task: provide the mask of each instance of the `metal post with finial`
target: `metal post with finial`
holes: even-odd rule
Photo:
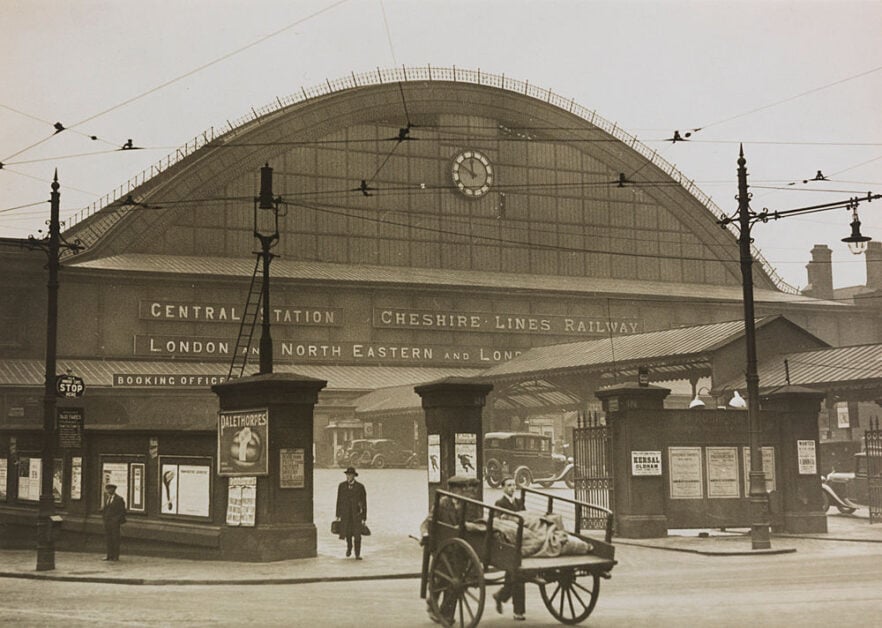
[[[42,444],[41,453],[41,477],[37,524],[37,552],[36,571],[55,570],[55,557],[53,531],[54,503],[53,487],[54,479],[56,392],[56,360],[60,255],[62,248],[77,252],[83,248],[78,241],[69,244],[61,236],[61,225],[59,216],[60,198],[57,168],[51,185],[49,229],[47,237],[40,240],[30,237],[28,241],[28,248],[41,248],[48,256],[48,282],[47,321]]]
[[[769,506],[763,469],[760,440],[761,434],[761,424],[759,402],[759,379],[757,369],[756,339],[751,246],[751,213],[749,205],[751,195],[748,191],[746,162],[742,145],[739,152],[738,165],[739,239],[740,261],[742,276],[746,354],[746,368],[745,377],[747,390],[750,458],[749,483],[749,495],[752,550],[771,548],[770,535]]]

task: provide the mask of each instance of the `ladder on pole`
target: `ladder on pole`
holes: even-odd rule
[[[242,377],[247,363],[256,322],[261,307],[263,280],[260,270],[261,255],[258,254],[250,285],[246,304],[241,318],[239,331],[227,379]]]

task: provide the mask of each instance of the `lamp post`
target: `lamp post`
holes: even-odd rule
[[[770,512],[762,463],[760,442],[762,426],[759,410],[759,379],[757,371],[756,340],[751,247],[751,228],[753,224],[794,215],[824,211],[844,207],[852,210],[852,235],[843,239],[855,255],[865,251],[870,238],[860,234],[860,222],[857,215],[857,204],[863,200],[869,202],[882,196],[869,193],[865,198],[857,198],[820,205],[789,210],[770,212],[766,209],[758,213],[753,212],[748,205],[752,194],[748,193],[746,159],[741,145],[738,160],[738,208],[737,217],[722,217],[718,222],[723,227],[737,220],[739,225],[739,246],[743,293],[746,354],[746,369],[745,374],[749,431],[750,462],[748,495],[750,506],[752,550],[770,549]]]
[[[52,520],[54,514],[54,498],[53,493],[55,442],[56,384],[56,367],[59,271],[60,267],[60,254],[62,248],[77,252],[83,248],[78,241],[70,244],[61,238],[59,213],[60,197],[57,169],[51,186],[49,232],[47,237],[41,240],[31,237],[27,241],[27,248],[39,248],[46,252],[48,259],[48,290],[43,422],[41,457],[41,487],[39,499],[37,525],[37,552],[36,571],[55,570],[55,559]]]
[[[269,250],[278,243],[279,238],[278,223],[280,198],[272,196],[272,181],[273,169],[267,164],[261,168],[259,196],[254,200],[254,236],[261,242],[262,270],[262,321],[261,336],[259,344],[259,374],[273,373],[273,348],[270,330],[270,312],[269,269],[271,261],[274,256]]]
[[[768,496],[765,487],[765,479],[763,471],[760,445],[761,423],[759,412],[759,380],[757,370],[755,325],[751,245],[751,215],[749,205],[750,195],[748,191],[746,163],[742,145],[738,161],[739,241],[740,263],[742,276],[746,353],[746,370],[745,375],[748,398],[749,445],[750,451],[749,494],[752,550],[771,548]]]

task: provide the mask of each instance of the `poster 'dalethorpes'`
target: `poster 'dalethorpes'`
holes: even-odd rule
[[[259,476],[268,474],[268,409],[257,409],[220,412],[218,420],[218,475],[223,476]]]

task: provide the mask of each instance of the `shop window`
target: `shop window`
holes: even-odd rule
[[[34,455],[22,454],[18,460],[18,467],[16,491],[17,499],[21,501],[38,502],[40,497],[42,481],[42,459]],[[53,483],[52,490],[55,504],[61,504],[63,495],[63,460],[57,457],[54,461],[53,470]],[[6,480],[6,470],[0,471],[3,481],[3,491],[5,496]]]
[[[117,488],[116,493],[124,498],[128,512],[142,513],[146,511],[145,497],[146,493],[145,462],[144,456],[137,456],[101,455],[101,484],[97,493],[98,509],[103,507],[104,486],[109,483],[115,484]]]

